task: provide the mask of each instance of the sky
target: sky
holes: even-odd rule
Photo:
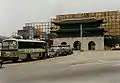
[[[0,35],[9,36],[11,36],[13,32],[17,32],[17,30],[22,29],[25,23],[32,22],[38,22],[49,21],[51,18],[56,16],[56,15],[72,13],[76,13],[91,12],[108,11],[115,10],[119,10],[120,6],[120,0],[0,0]]]

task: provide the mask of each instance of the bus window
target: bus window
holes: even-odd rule
[[[34,48],[43,48],[42,45],[43,47],[43,43],[42,43],[36,42],[38,43],[34,43]]]
[[[29,42],[23,42],[19,41],[18,44],[18,48],[20,49],[33,48],[33,43]]]
[[[17,48],[17,44],[16,41],[6,41],[2,42],[2,48],[5,49],[16,49]]]
[[[18,43],[19,49],[32,48],[44,48],[44,46],[45,48],[44,43],[38,42],[22,42],[20,41],[18,42],[19,44]]]
[[[0,57],[1,55],[2,43],[0,43]]]

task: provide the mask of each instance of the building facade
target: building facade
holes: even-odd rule
[[[59,21],[67,19],[78,19],[93,18],[100,19],[104,19],[104,22],[100,27],[105,29],[106,30],[108,31],[103,35],[108,36],[120,36],[120,12],[118,11],[106,11],[104,12],[98,12],[84,13],[72,14],[58,15],[57,15],[55,19],[52,19],[52,22],[54,20],[55,21]]]
[[[56,45],[54,46],[59,45],[66,44],[72,46],[70,47],[76,50],[86,50],[84,51],[91,50],[99,50],[100,51],[104,50],[104,37],[82,37],[84,38],[76,37],[70,37],[66,38],[57,38],[53,40],[53,45]]]
[[[57,26],[61,27],[59,29],[59,30],[54,31],[54,30],[50,32],[55,34],[58,35],[57,38],[53,39],[53,45],[66,45],[66,44],[71,46],[73,49],[78,50],[104,50],[104,34],[106,31],[102,28],[100,28],[100,26],[103,22],[103,19],[77,19],[78,20],[74,19],[75,20],[71,19],[72,20],[68,19],[70,20],[55,21],[51,23],[53,23]]]

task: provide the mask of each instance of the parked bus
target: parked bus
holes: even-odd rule
[[[47,50],[46,52],[46,48],[47,44],[45,41],[31,40],[17,39],[7,39],[2,41],[2,46],[1,53],[4,58],[2,59],[7,60],[13,60],[11,61],[16,62],[19,60],[17,59],[26,60],[30,60],[34,58],[38,58],[39,59],[48,57],[46,55]]]

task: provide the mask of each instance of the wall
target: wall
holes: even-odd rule
[[[95,42],[96,46],[95,47],[96,50],[104,50],[104,37],[82,37],[84,38],[79,37],[75,37],[71,38],[72,37],[68,38],[59,38],[53,39],[53,45],[61,45],[62,42],[65,42],[73,48],[74,48],[73,45],[75,41],[80,41],[81,43],[81,49],[84,50],[88,50],[88,43],[91,41]]]

